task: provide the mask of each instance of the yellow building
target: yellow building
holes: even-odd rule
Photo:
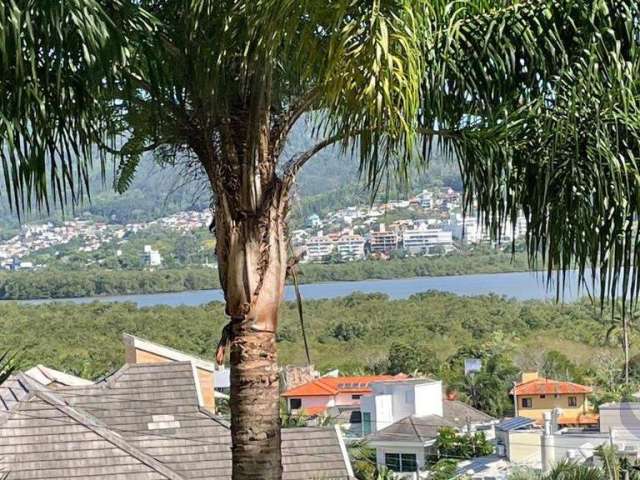
[[[510,394],[514,397],[515,415],[530,418],[542,426],[544,422],[543,416],[545,412],[550,412],[556,408],[560,410],[560,416],[557,423],[562,426],[577,425],[589,425],[598,423],[598,418],[589,404],[588,397],[592,392],[592,388],[590,387],[570,382],[558,381],[540,377],[537,372],[528,372],[522,374],[521,382],[515,385]]]

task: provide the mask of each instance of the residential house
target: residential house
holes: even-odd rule
[[[159,251],[155,250],[149,245],[145,245],[143,251],[142,259],[145,266],[152,267],[162,266],[162,257]]]
[[[112,375],[94,384],[78,386],[47,386],[23,373],[16,373],[0,387],[0,478],[8,480],[66,480],[70,478],[93,478],[107,480],[185,480],[200,479],[227,480],[231,478],[231,437],[229,423],[202,406],[199,377],[193,361],[178,361],[167,363],[127,364]],[[320,478],[333,479],[352,479],[353,475],[344,443],[338,428],[296,428],[282,430],[283,480],[294,480]]]
[[[493,438],[493,427],[496,421],[488,415],[458,401],[443,399],[442,381],[427,379],[407,379],[390,382],[377,382],[371,384],[371,393],[361,398],[362,423],[363,433],[368,444],[376,449],[377,463],[403,475],[414,476],[425,467],[429,458],[434,454],[433,448],[440,429],[444,427],[452,428],[462,433],[481,431],[485,432],[488,438]]]
[[[374,382],[403,379],[408,378],[404,375],[393,376],[389,375],[380,375],[376,376],[354,376],[332,377],[322,377],[286,391],[281,395],[286,399],[289,413],[302,414],[310,416],[325,414],[329,408],[339,406],[359,406],[362,396],[371,393],[370,385]]]
[[[420,207],[424,209],[431,209],[433,206],[433,194],[427,190],[423,190],[421,193],[416,196],[416,198],[420,204]]]
[[[550,412],[556,408],[561,410],[561,415],[557,422],[562,426],[577,425],[597,425],[599,419],[588,402],[588,397],[593,391],[591,387],[574,383],[543,378],[536,372],[522,373],[521,382],[514,386],[510,393],[513,397],[516,416],[528,417],[534,420],[541,426],[544,422],[544,412]]]
[[[214,412],[216,411],[216,398],[226,398],[227,396],[217,391],[215,382],[217,374],[225,370],[214,363],[156,343],[126,333],[122,335],[125,348],[125,359],[128,364],[149,364],[153,363],[190,362],[194,368],[194,375],[198,380],[198,389],[202,407]]]

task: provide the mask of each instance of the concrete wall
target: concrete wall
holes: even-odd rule
[[[302,405],[302,409],[314,407],[323,407],[327,408],[335,406],[335,400],[333,396],[326,395],[328,396],[311,396],[295,397],[291,397],[287,400],[296,399],[301,399]]]
[[[417,385],[415,386],[415,414],[418,416],[434,415],[443,416],[443,399],[442,382],[440,381]]]
[[[560,408],[562,411],[561,419],[571,419],[590,412],[590,408],[586,394],[558,395],[557,397],[553,394],[547,394],[544,399],[539,395],[525,395],[516,397],[517,403],[517,414],[524,417],[531,418],[541,425],[544,423],[543,416],[545,412],[549,412],[555,408]],[[522,398],[530,398],[532,401],[532,408],[526,408],[522,406]],[[576,397],[577,403],[577,407],[569,407],[569,397]]]
[[[601,405],[599,412],[600,416],[600,431],[606,433],[613,429],[640,430],[640,403],[616,403],[616,404]]]
[[[540,464],[541,460],[541,445],[542,431],[512,431],[506,432],[501,436],[505,445],[507,457],[511,462],[520,464],[536,466]]]
[[[577,461],[593,456],[595,449],[599,446],[609,442],[609,436],[598,432],[574,434],[561,431],[547,436],[543,435],[541,448],[542,454],[542,465],[544,471],[549,471],[557,463],[565,459],[573,458]]]
[[[349,406],[350,405],[360,405],[360,399],[354,399],[352,398],[353,394],[349,393],[350,394],[344,394],[342,393],[335,396],[335,405]]]

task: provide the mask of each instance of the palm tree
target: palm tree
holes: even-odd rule
[[[266,0],[251,2],[235,0],[11,0],[0,5],[0,155],[7,199],[19,215],[32,205],[48,209],[51,203],[77,203],[88,191],[87,175],[93,161],[105,169],[115,161],[118,191],[125,190],[145,152],[151,152],[160,163],[182,164],[188,173],[200,173],[212,188],[219,273],[230,319],[220,343],[218,359],[230,344],[233,479],[281,478],[276,329],[287,269],[286,219],[297,172],[318,152],[334,144],[358,154],[363,177],[375,192],[388,174],[406,184],[414,168],[425,165],[433,148],[440,149],[461,164],[467,211],[477,199],[480,220],[497,237],[505,220],[524,212],[528,226],[527,245],[532,264],[541,259],[550,273],[577,267],[583,280],[589,265],[601,267],[602,296],[615,295],[618,285],[638,285],[639,272],[630,267],[636,260],[634,220],[640,209],[636,155],[640,150],[638,8],[636,0],[327,0]],[[311,122],[319,143],[286,159],[283,152],[291,127],[303,118]]]
[[[14,357],[10,356],[10,352],[6,352],[0,356],[0,385],[13,373],[15,365]]]

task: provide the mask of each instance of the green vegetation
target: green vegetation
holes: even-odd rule
[[[487,440],[483,432],[477,432],[473,434],[468,434],[460,435],[455,429],[448,427],[444,427],[439,430],[435,445],[436,453],[439,459],[455,458],[456,459],[467,459],[489,455],[493,453],[494,449],[493,445]]]
[[[18,300],[23,299],[69,298],[95,296],[173,292],[220,288],[217,271],[207,267],[189,266],[182,268],[166,268],[153,271],[137,270],[111,270],[104,268],[67,269],[60,266],[33,272],[23,272],[0,273],[0,299]],[[336,281],[353,281],[369,279],[385,279],[482,273],[514,272],[527,270],[527,264],[523,254],[513,257],[509,254],[496,252],[488,253],[483,252],[464,255],[450,255],[439,257],[417,257],[385,261],[369,260],[339,264],[304,264],[300,266],[299,282],[310,283]],[[134,255],[125,253],[120,257],[110,257],[109,261],[115,262],[112,268],[118,268],[118,262],[128,262],[132,264],[139,258]],[[175,248],[186,248],[186,243],[177,242]]]
[[[619,354],[620,336],[615,334],[607,344],[604,334],[603,323],[593,306],[586,302],[564,305],[535,301],[520,302],[495,296],[461,297],[450,294],[427,292],[402,300],[391,300],[383,294],[355,294],[339,299],[305,301],[305,319],[313,364],[322,371],[337,368],[346,373],[400,371],[437,376],[445,381],[448,392],[472,403],[479,402],[491,412],[491,402],[482,395],[475,397],[463,374],[463,359],[472,356],[481,358],[489,377],[496,371],[501,384],[493,390],[481,388],[495,397],[493,405],[509,405],[507,391],[520,369],[542,369],[550,357],[563,359],[569,379],[598,385],[605,390],[619,382],[623,363]],[[90,378],[96,378],[118,368],[124,360],[120,334],[127,332],[182,350],[212,359],[221,329],[226,322],[223,304],[215,302],[203,307],[165,307],[139,308],[132,304],[69,304],[27,305],[9,302],[0,304],[0,350],[21,350],[17,365],[22,368],[41,363]],[[304,364],[305,356],[295,302],[283,304],[283,315],[278,335],[281,364]],[[416,352],[415,358],[407,354],[408,348]],[[631,344],[640,336],[634,331]]]

